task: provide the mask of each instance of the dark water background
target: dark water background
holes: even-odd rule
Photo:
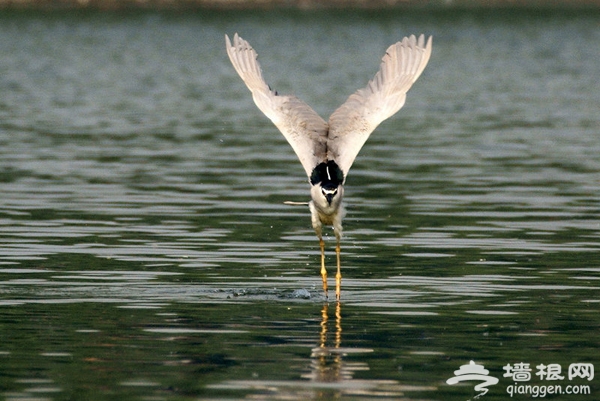
[[[502,366],[524,362],[532,366],[530,385],[585,385],[592,394],[552,396],[562,400],[592,400],[600,398],[598,379],[566,377],[570,364],[589,363],[599,368],[600,284],[600,83],[600,13],[430,13],[384,12],[312,12],[67,14],[3,13],[0,18],[0,396],[8,400],[46,400],[341,399],[466,400],[477,395],[475,380],[452,386],[445,383],[459,367],[474,359],[499,380],[481,400],[531,399],[531,395],[507,395],[513,382]],[[398,116],[379,126],[359,156],[347,180],[345,234],[342,244],[343,303],[327,302],[320,289],[318,242],[311,228],[308,209],[284,205],[285,200],[308,201],[308,184],[290,146],[255,106],[224,53],[224,34],[238,32],[258,50],[267,81],[281,93],[296,93],[325,117],[372,77],[387,46],[411,33],[434,35],[433,57]],[[552,382],[535,375],[537,365],[560,364],[564,379]],[[332,235],[328,239],[328,265],[334,266]]]

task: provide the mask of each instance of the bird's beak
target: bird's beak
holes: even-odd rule
[[[326,188],[322,188],[322,192],[328,204],[331,205],[333,199],[336,195],[338,192],[337,188],[332,189]]]

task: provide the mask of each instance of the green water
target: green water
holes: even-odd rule
[[[599,91],[600,15],[587,13],[556,14],[466,13],[274,13],[149,14],[2,14],[0,20],[0,397],[7,400],[382,399],[407,400],[468,400],[478,395],[476,380],[447,384],[461,366],[475,360],[499,380],[479,400],[531,399],[534,387],[562,386],[563,394],[546,396],[561,400],[598,400],[598,378],[590,378],[589,366],[600,367],[598,348],[600,256],[600,180]],[[345,233],[342,243],[342,304],[326,300],[322,295],[318,245],[306,208],[283,205],[284,200],[308,201],[308,183],[289,145],[257,108],[226,58],[223,34],[238,32],[258,50],[267,81],[280,92],[297,94],[325,117],[372,77],[387,46],[406,35],[422,33],[434,35],[433,57],[398,115],[381,125],[363,148],[347,179]],[[502,367],[529,363],[531,379],[515,382]],[[560,379],[548,380],[541,365],[561,367]],[[334,270],[334,238],[329,232],[327,263]],[[530,385],[529,394],[519,394],[518,386]]]

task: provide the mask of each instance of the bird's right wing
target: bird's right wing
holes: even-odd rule
[[[314,167],[325,160],[326,154],[328,124],[311,108],[299,99],[293,96],[281,96],[270,88],[263,78],[260,66],[257,60],[257,54],[247,41],[243,39],[236,33],[233,38],[233,44],[225,34],[227,52],[233,66],[252,93],[253,99],[258,108],[276,125],[293,148],[304,168],[308,177],[310,177]]]
[[[429,60],[432,47],[431,36],[426,44],[423,34],[418,39],[413,35],[389,47],[381,62],[380,69],[374,77],[365,88],[359,90],[350,96],[345,103],[332,114],[329,120],[330,129],[328,141],[328,158],[335,160],[343,172],[345,177],[358,153],[372,132],[381,122],[395,114],[404,104],[407,92],[423,71]]]

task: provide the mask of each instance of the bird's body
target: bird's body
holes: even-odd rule
[[[324,290],[327,296],[327,273],[325,268],[324,245],[322,230],[323,225],[332,226],[336,237],[337,272],[336,277],[336,299],[340,299],[341,274],[340,267],[340,242],[342,234],[342,222],[345,212],[342,202],[347,174],[359,151],[375,128],[383,121],[397,112],[404,104],[406,93],[425,68],[431,54],[431,36],[426,43],[423,34],[418,38],[411,36],[389,47],[384,55],[379,71],[366,87],[355,92],[332,114],[327,122],[301,100],[293,96],[283,96],[272,90],[263,78],[257,55],[249,43],[235,34],[232,43],[226,34],[227,53],[235,69],[252,93],[256,105],[276,125],[293,148],[306,172],[311,186],[311,199],[309,203],[312,225],[319,240],[321,251],[321,272]]]

